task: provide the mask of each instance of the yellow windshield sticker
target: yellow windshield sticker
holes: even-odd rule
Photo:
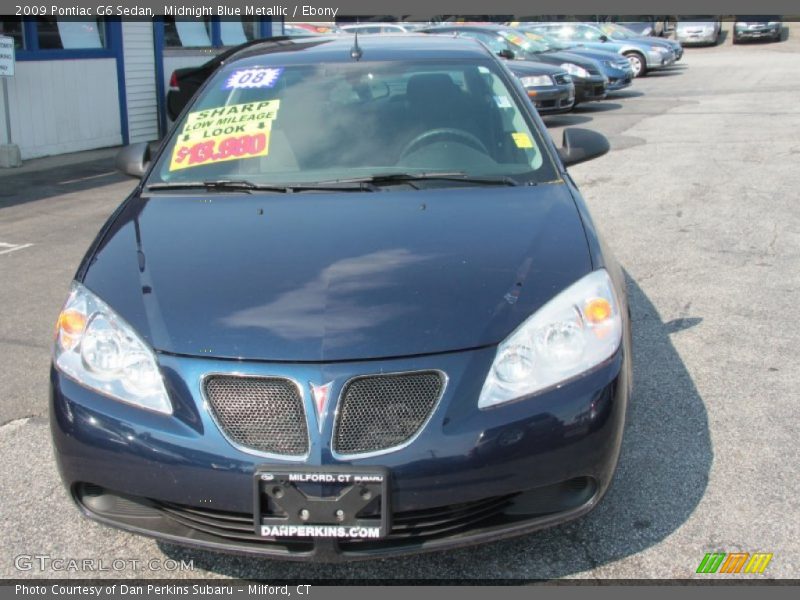
[[[521,132],[512,132],[512,137],[517,147],[523,149],[534,148],[532,141],[527,133]]]
[[[198,111],[190,113],[174,147],[169,168],[172,171],[213,163],[268,155],[271,126],[277,116],[280,100],[272,100],[231,105]]]
[[[170,164],[170,171],[174,171],[214,163],[268,155],[270,131],[269,127],[261,132],[252,134],[211,136],[201,141],[176,144]]]

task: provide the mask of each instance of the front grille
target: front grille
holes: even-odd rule
[[[491,523],[498,523],[504,511],[509,508],[517,494],[508,494],[460,504],[426,509],[393,513],[391,531],[387,537],[381,540],[373,541],[362,539],[347,539],[339,540],[339,546],[343,551],[364,550],[370,547],[379,547],[388,545],[401,544],[405,542],[418,543],[425,540],[451,536]]]
[[[211,410],[221,429],[232,442],[250,449],[279,455],[302,456],[308,452],[308,433],[301,395],[295,382],[282,378],[244,377],[220,375],[213,375],[205,380],[205,391]]]
[[[442,374],[435,371],[366,376],[350,379],[342,391],[335,429],[333,446],[336,453],[348,455],[379,451],[398,446],[412,438],[426,422],[443,391],[445,382]]]
[[[565,73],[563,74],[556,74],[554,77],[556,83],[560,85],[565,85],[570,83],[571,81],[571,76]]]

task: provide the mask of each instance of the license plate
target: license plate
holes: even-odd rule
[[[258,536],[267,537],[336,538],[345,539],[377,539],[385,537],[390,532],[389,474],[387,469],[379,467],[310,467],[306,466],[288,467],[263,466],[256,470],[254,482],[255,494],[255,531]]]

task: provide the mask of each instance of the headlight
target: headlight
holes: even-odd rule
[[[553,86],[554,83],[551,77],[547,75],[541,75],[537,76],[529,76],[521,77],[520,80],[524,87],[532,87]]]
[[[662,53],[666,53],[670,51],[666,47],[658,46],[653,45],[655,46],[650,46],[650,50]]]
[[[653,31],[652,27],[648,27],[650,26],[646,27],[645,27],[642,33],[642,34],[646,36],[651,34]]]
[[[588,371],[613,355],[621,344],[622,324],[619,305],[609,276],[603,268],[589,274],[557,295],[530,317],[499,345],[495,358],[481,392],[478,403],[479,408],[487,408],[526,396],[557,385]]]
[[[745,22],[736,22],[735,24],[735,28],[745,28],[747,27],[747,23]]]
[[[560,65],[564,69],[572,76],[582,78],[589,78],[589,72],[585,69],[573,63],[564,63]]]
[[[81,284],[76,282],[58,319],[54,352],[55,367],[82,385],[114,399],[164,414],[172,414],[172,408],[153,352],[128,324],[107,305]]]
[[[768,26],[776,26],[781,24],[781,22],[777,22],[771,21],[773,22],[768,22]]]

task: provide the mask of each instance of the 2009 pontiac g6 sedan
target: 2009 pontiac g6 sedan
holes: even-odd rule
[[[118,157],[122,170],[143,180],[106,222],[79,268],[57,325],[51,380],[51,424],[62,479],[86,516],[126,530],[198,547],[295,559],[334,561],[444,548],[528,532],[582,515],[595,506],[609,485],[617,462],[631,382],[630,323],[622,273],[601,240],[566,166],[607,152],[606,138],[587,130],[566,130],[561,148],[554,145],[519,82],[486,48],[473,40],[427,36],[345,37],[259,43],[233,56],[207,81],[152,160],[146,145],[127,146]]]

